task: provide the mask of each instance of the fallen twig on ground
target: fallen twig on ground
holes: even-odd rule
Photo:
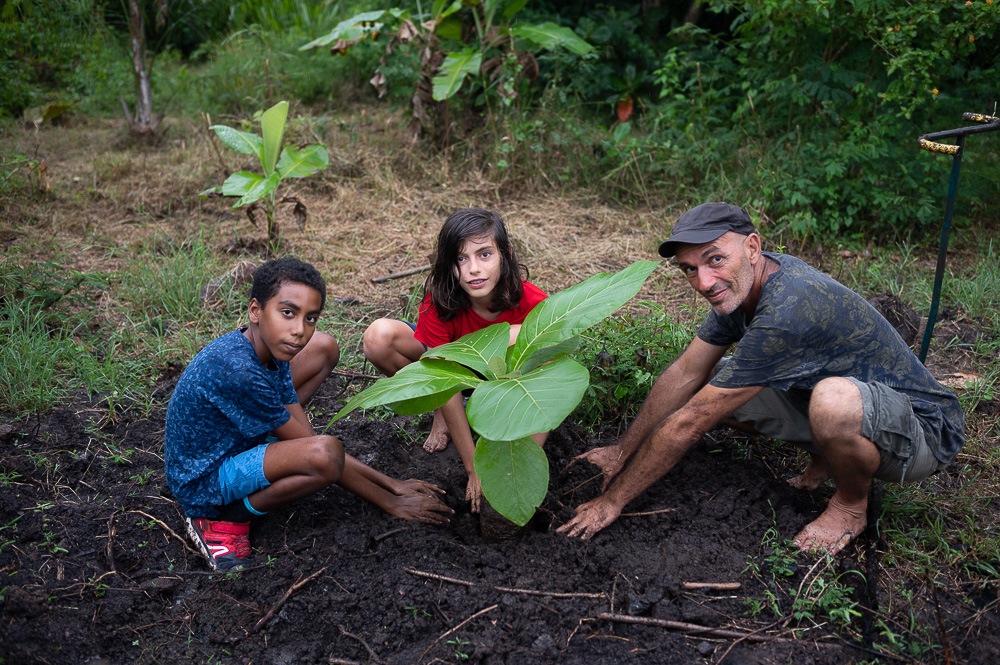
[[[367,643],[361,636],[353,634],[347,631],[342,625],[337,625],[342,635],[349,637],[357,641],[362,645],[369,655],[370,659],[378,663],[382,663],[384,662],[377,654]]]
[[[706,635],[742,639],[755,642],[794,642],[798,640],[746,633],[741,631],[710,627],[694,624],[663,619],[606,613],[602,613],[596,618],[617,622],[660,627],[695,635]]]
[[[504,593],[561,598],[593,598],[598,599],[608,597],[604,592],[553,592],[549,591],[496,586],[491,586],[495,590]],[[410,568],[404,566],[403,571],[416,576],[435,580],[457,584],[469,587],[477,586],[474,582],[447,577]]]
[[[738,590],[742,587],[740,582],[683,582],[681,587],[685,590]]]
[[[272,620],[275,615],[294,594],[304,586],[324,573],[328,569],[324,567],[309,576],[294,583],[284,594],[253,627],[242,636],[228,637],[210,636],[210,641],[217,643],[224,643],[235,644],[256,633]]]
[[[143,511],[139,510],[131,510],[127,512],[139,514],[153,521],[165,530],[172,536],[181,542],[185,549],[195,556],[200,556],[200,554],[189,545],[186,540],[173,531],[167,524]]]
[[[469,622],[484,614],[485,614],[495,609],[499,606],[496,604],[478,611],[441,635],[422,653],[418,661],[423,659],[423,657],[443,639],[448,636],[456,632]]]
[[[371,279],[371,282],[376,284],[383,283],[387,281],[412,275],[425,271],[431,268],[431,263],[418,267],[405,270],[374,278]]]
[[[402,567],[403,571],[416,576],[470,587],[476,585],[472,582],[448,577],[422,571],[406,567]]]
[[[625,513],[621,513],[619,517],[631,517],[648,516],[672,512],[677,510],[674,508],[667,508],[650,511],[637,512]]]

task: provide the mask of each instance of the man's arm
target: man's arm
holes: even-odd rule
[[[654,384],[639,413],[624,435],[614,444],[594,449],[577,457],[590,462],[602,469],[604,476],[602,491],[606,488],[613,477],[618,474],[638,448],[663,423],[665,419],[686,404],[710,379],[715,366],[728,348],[712,345],[696,337],[680,357],[666,368]]]
[[[752,387],[736,389],[722,389],[707,384],[686,404],[671,415],[656,429],[605,493],[578,508],[576,516],[557,530],[568,535],[589,538],[613,522],[620,514],[624,506],[665,475],[709,429],[757,394],[763,387]]]

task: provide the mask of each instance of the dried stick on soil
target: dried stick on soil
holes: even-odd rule
[[[140,510],[130,510],[129,513],[134,513],[139,514],[153,521],[175,538],[182,543],[185,549],[195,556],[200,556],[199,552],[198,552],[188,545],[187,541],[175,532],[166,524],[160,520]]]
[[[418,267],[405,270],[374,278],[371,279],[371,282],[376,284],[420,273],[431,268],[431,263]]]
[[[358,635],[355,635],[347,631],[342,625],[337,625],[342,635],[356,640],[362,645],[369,655],[370,659],[377,663],[385,663],[370,646],[366,642],[363,638]]]
[[[580,592],[553,592],[538,590],[514,588],[494,586],[494,589],[501,592],[526,595],[551,597],[558,598],[589,598],[600,599],[608,597],[605,593],[601,592],[596,593]]]
[[[448,577],[422,571],[406,567],[403,567],[402,570],[410,574],[420,577],[471,587],[475,585],[473,582]]]
[[[722,590],[733,591],[741,589],[741,582],[683,582],[681,587],[685,590]]]
[[[246,638],[251,636],[256,633],[272,620],[275,615],[291,597],[297,591],[310,582],[324,573],[328,569],[324,567],[314,573],[306,578],[294,583],[285,593],[268,611],[257,623],[254,627],[241,636],[229,637],[210,637],[210,641],[218,643],[226,643],[235,644]]]
[[[460,630],[463,626],[482,615],[487,613],[497,608],[498,604],[494,604],[475,613],[458,624],[441,635],[423,652],[418,660],[419,661],[444,638]]]
[[[636,624],[666,628],[694,635],[706,635],[742,639],[754,642],[796,642],[797,640],[761,635],[750,634],[734,630],[708,627],[690,623],[645,617],[641,617],[608,613],[602,613],[596,618],[616,622]]]
[[[677,510],[674,508],[666,508],[651,511],[624,513],[620,513],[620,517],[633,517],[648,516],[672,512]]]
[[[605,593],[601,592],[597,593],[579,592],[552,592],[539,590],[492,586],[494,590],[506,593],[559,598],[593,598],[598,599],[608,597]],[[452,578],[405,567],[403,567],[404,572],[420,577],[471,587],[475,586],[475,583],[469,581]]]
[[[365,379],[376,380],[383,377],[367,374],[359,373],[347,370],[341,370],[335,369],[330,372],[334,374],[351,378],[356,378]]]

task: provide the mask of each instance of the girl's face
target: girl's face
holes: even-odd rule
[[[501,275],[502,261],[496,248],[494,239],[489,236],[474,238],[467,238],[460,244],[456,264],[456,274],[461,286],[475,306],[486,307],[491,303],[491,297]]]

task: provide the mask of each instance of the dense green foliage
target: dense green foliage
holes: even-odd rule
[[[147,21],[155,106],[170,113],[249,116],[280,98],[293,99],[324,112],[357,102],[408,107],[421,81],[450,71],[464,73],[463,95],[441,88],[430,112],[442,126],[426,138],[424,150],[444,149],[494,180],[497,188],[586,186],[604,196],[628,202],[731,200],[753,209],[772,237],[814,238],[831,235],[901,241],[933,235],[939,226],[948,160],[916,149],[916,136],[962,125],[961,112],[995,113],[1000,71],[1000,2],[944,0],[899,5],[885,0],[718,0],[644,8],[638,0],[595,5],[544,0],[483,0],[462,5],[409,1],[390,3],[313,0],[211,1],[170,0],[166,22]],[[0,114],[20,115],[23,109],[53,102],[77,102],[73,112],[115,114],[135,93],[123,4],[102,0],[9,0],[0,5]],[[997,133],[968,140],[956,223],[1000,206]],[[427,65],[418,42],[401,40],[399,16],[410,17],[417,31],[434,10],[446,18],[433,43],[445,54],[467,54],[467,67]],[[368,21],[349,48],[300,50],[301,46],[365,11],[385,16],[386,6],[398,7],[390,22]],[[530,26],[545,26],[593,45],[594,51],[526,48]],[[369,80],[376,67],[383,77],[381,102]]]

